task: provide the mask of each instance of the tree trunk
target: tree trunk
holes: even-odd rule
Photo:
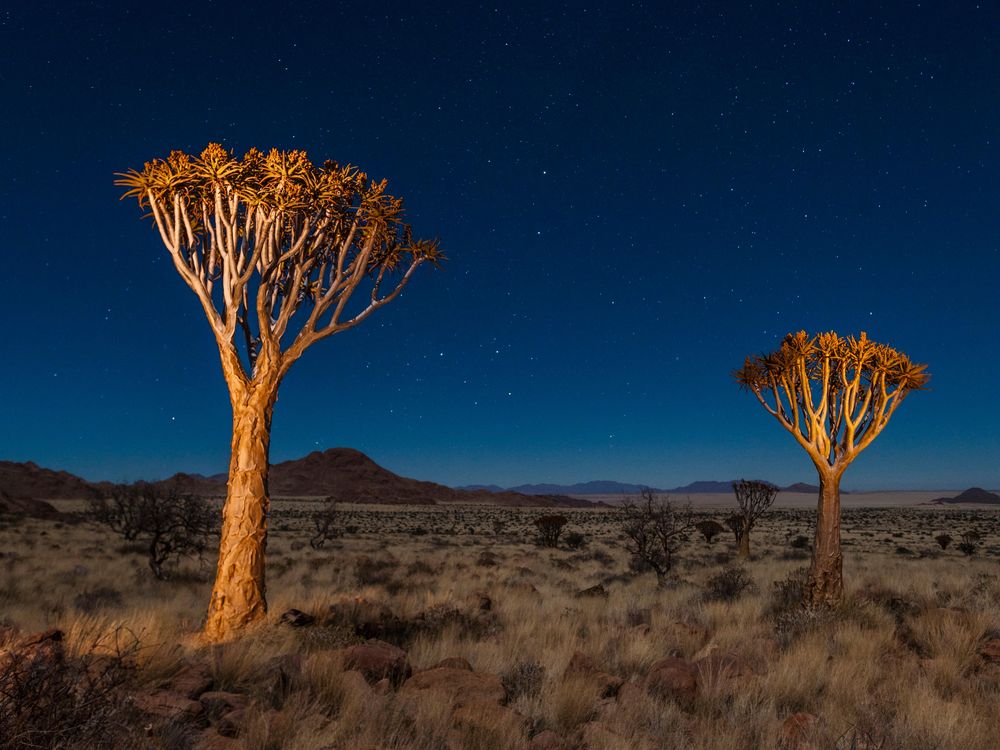
[[[740,557],[746,558],[750,558],[750,527],[744,522],[741,528],[741,532],[739,538],[738,553]]]
[[[839,484],[841,476],[840,472],[827,472],[821,471],[819,475],[820,483],[817,520],[812,560],[805,593],[806,605],[838,605],[843,599],[843,558],[841,549]]]
[[[218,564],[204,634],[211,641],[223,640],[247,625],[264,617],[267,610],[265,595],[265,554],[269,497],[268,488],[269,446],[271,419],[278,386],[277,378],[260,378],[249,384],[237,394],[232,394],[233,428],[227,497],[224,507]]]

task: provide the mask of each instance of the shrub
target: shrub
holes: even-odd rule
[[[314,531],[309,543],[315,549],[320,549],[326,541],[336,538],[340,534],[336,524],[338,518],[335,499],[328,495],[322,503],[321,507],[311,514]]]
[[[92,614],[100,610],[121,607],[123,603],[123,597],[120,591],[110,587],[98,587],[80,593],[74,599],[74,607],[83,613]]]
[[[641,501],[637,503],[627,502],[622,505],[622,531],[626,541],[626,548],[631,554],[630,567],[637,572],[652,570],[656,573],[658,584],[663,585],[673,565],[675,554],[687,540],[688,534],[693,528],[690,505],[678,509],[668,498],[656,496],[650,489],[642,491]]]
[[[539,533],[539,543],[543,546],[553,548],[558,546],[559,538],[567,521],[566,517],[559,515],[545,515],[535,519],[534,523]]]
[[[523,696],[529,698],[533,698],[539,695],[545,679],[546,670],[543,665],[535,661],[519,662],[500,676],[508,695],[508,701],[512,702]]]
[[[709,578],[705,586],[704,599],[711,601],[734,601],[741,597],[745,592],[755,590],[755,584],[742,567],[735,566],[726,569]]]
[[[953,540],[951,536],[947,534],[941,534],[934,537],[935,540],[942,550],[946,550]]]
[[[566,547],[572,550],[578,550],[582,548],[586,545],[586,537],[581,533],[573,531],[575,532],[569,532],[565,535],[564,540]]]
[[[202,498],[170,489],[164,490],[145,483],[118,486],[91,502],[92,517],[123,536],[126,540],[142,542],[146,551],[149,567],[157,579],[164,580],[168,577],[163,565],[184,556],[202,556],[213,528],[214,514]]]
[[[807,549],[811,546],[810,541],[808,537],[802,535],[798,535],[788,544],[794,549]]]
[[[707,543],[711,544],[716,536],[725,531],[725,527],[721,524],[714,520],[703,520],[694,525],[695,527],[702,535]]]

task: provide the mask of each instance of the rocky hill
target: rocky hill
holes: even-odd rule
[[[418,505],[446,503],[481,503],[514,507],[587,507],[595,504],[586,500],[558,495],[527,495],[509,491],[461,490],[430,482],[402,477],[378,465],[363,453],[349,448],[337,448],[312,453],[300,459],[272,464],[268,484],[273,497],[332,496],[342,502]],[[0,489],[11,496],[52,499],[86,499],[96,496],[108,483],[91,483],[66,472],[44,469],[32,463],[0,462]],[[210,497],[226,495],[226,476],[178,473],[167,479],[152,483],[158,487]]]
[[[1000,494],[993,493],[980,488],[971,488],[952,498],[941,497],[931,501],[931,503],[938,504],[1000,504]]]

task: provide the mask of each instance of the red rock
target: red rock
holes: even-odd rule
[[[601,698],[614,697],[625,680],[598,669],[591,658],[581,652],[577,651],[573,655],[563,674],[564,681],[570,679],[579,678],[593,685]]]
[[[371,640],[364,643],[348,647],[344,650],[343,659],[344,670],[357,670],[371,683],[375,683],[387,677],[393,684],[398,684],[412,673],[404,650],[381,641]]]
[[[168,682],[167,689],[179,693],[192,700],[198,699],[201,694],[210,690],[213,684],[212,672],[206,664],[199,662],[191,662],[180,669]]]
[[[446,668],[460,669],[471,672],[473,671],[471,664],[466,659],[459,657],[449,657],[442,660],[435,665],[435,668],[445,667]]]
[[[656,696],[672,699],[683,705],[691,705],[696,697],[698,688],[697,670],[692,664],[681,658],[670,657],[654,663],[645,679],[644,684],[648,692]]]
[[[216,725],[216,729],[219,734],[226,737],[236,737],[241,731],[246,719],[246,708],[236,708],[224,714]]]
[[[503,703],[506,698],[506,692],[499,677],[491,674],[484,674],[446,667],[440,667],[416,673],[403,684],[399,694],[413,696],[425,691],[430,691],[447,696],[455,706],[480,702]]]

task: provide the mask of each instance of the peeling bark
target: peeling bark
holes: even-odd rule
[[[265,594],[265,552],[269,504],[268,481],[270,428],[273,408],[277,393],[277,380],[271,376],[255,381],[233,396],[233,428],[227,498],[224,506],[219,559],[204,634],[208,640],[219,641],[265,616],[267,609]]]
[[[739,538],[738,553],[740,557],[749,558],[750,556],[750,528],[744,521]]]
[[[839,487],[841,474],[833,472],[821,472],[817,520],[813,549],[812,561],[805,592],[806,605],[814,606],[825,605],[834,606],[840,603],[843,597],[843,557],[841,547],[840,518],[840,496]]]

